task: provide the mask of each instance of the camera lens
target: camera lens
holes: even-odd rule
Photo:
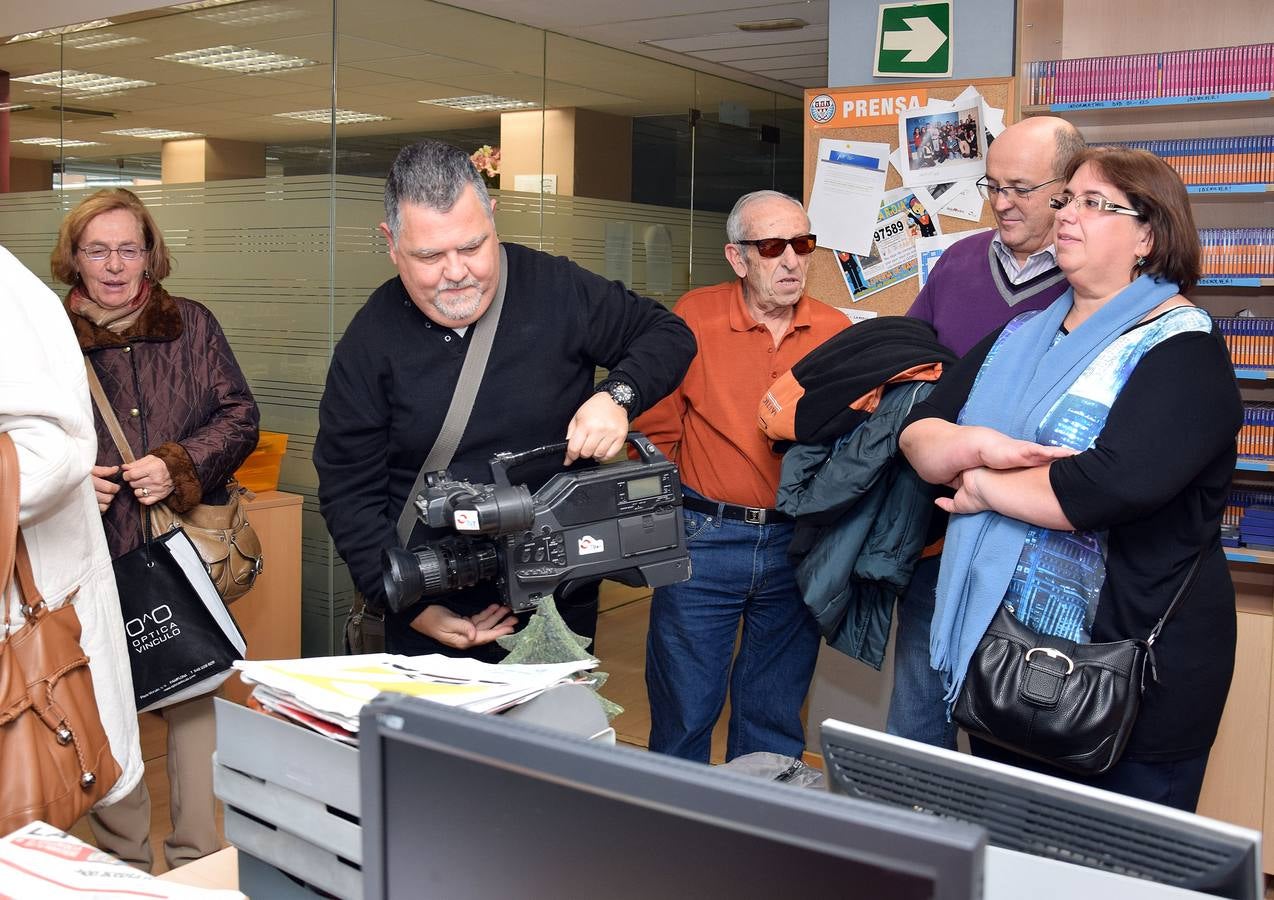
[[[401,612],[422,597],[433,596],[473,586],[479,581],[493,577],[499,568],[495,545],[487,540],[471,540],[460,538],[445,538],[428,543],[418,550],[410,551],[399,548],[387,548],[383,554],[383,584],[389,608],[395,612]]]

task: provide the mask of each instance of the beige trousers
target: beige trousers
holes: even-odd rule
[[[163,716],[167,723],[167,773],[169,782],[172,831],[164,840],[164,856],[169,868],[174,868],[217,851],[222,846],[215,819],[212,758],[215,742],[213,693],[166,707],[154,713]],[[150,844],[151,818],[150,797],[143,777],[136,788],[117,803],[90,814],[90,825],[99,847],[132,865],[150,872],[154,860]]]

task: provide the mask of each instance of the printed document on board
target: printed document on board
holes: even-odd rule
[[[887,164],[890,149],[888,144],[821,139],[808,212],[812,230],[817,236],[819,246],[859,254],[868,254],[884,190]]]

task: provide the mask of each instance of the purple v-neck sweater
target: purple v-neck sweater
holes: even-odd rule
[[[1055,267],[1017,285],[1011,283],[991,245],[995,232],[987,231],[958,241],[943,253],[907,315],[927,321],[935,328],[939,340],[961,357],[984,337],[1005,324],[1020,312],[1045,308],[1067,290],[1068,286],[1063,273]]]

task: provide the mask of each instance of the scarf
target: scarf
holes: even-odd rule
[[[115,334],[122,333],[136,323],[150,296],[152,282],[147,278],[143,280],[138,293],[131,300],[119,307],[111,308],[102,306],[92,299],[83,289],[82,284],[77,283],[71,290],[68,298],[71,312],[82,317]]]
[[[1019,316],[1019,327],[1005,330],[983,363],[958,421],[962,425],[984,425],[1014,438],[1034,441],[1047,413],[1105,348],[1167,299],[1179,293],[1178,285],[1141,276],[1110,300],[1072,332],[1057,340],[1058,332],[1073,303],[1073,290],[1069,290],[1043,311]],[[958,697],[970,659],[1009,587],[1030,524],[989,511],[951,517],[943,549],[930,646],[931,665],[943,674],[948,705]]]

